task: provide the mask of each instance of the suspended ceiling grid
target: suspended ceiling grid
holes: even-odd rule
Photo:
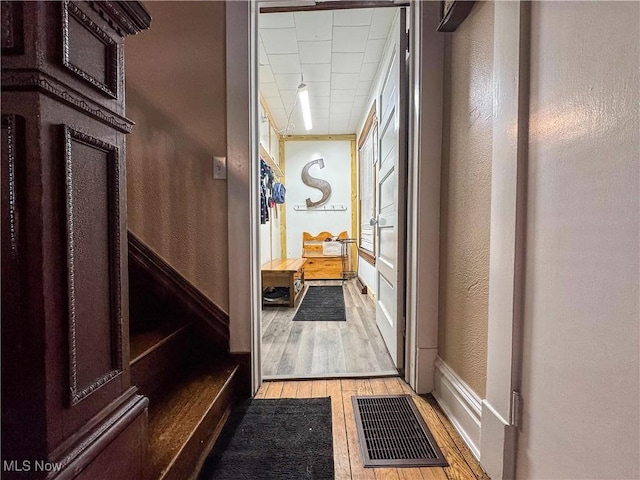
[[[367,112],[367,103],[381,60],[385,44],[398,9],[394,8],[363,9],[259,14],[259,78],[260,92],[279,130],[284,130],[290,124],[287,134],[296,135],[353,134]],[[305,130],[299,103],[295,104],[297,88],[301,81],[301,75],[308,86],[313,127],[309,133]]]

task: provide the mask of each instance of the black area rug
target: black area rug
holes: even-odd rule
[[[199,476],[199,480],[235,480],[334,479],[334,472],[330,398],[315,398],[311,399],[255,399],[244,403],[232,412]]]
[[[310,286],[308,289],[296,314],[293,321],[346,321],[344,295],[342,286]]]

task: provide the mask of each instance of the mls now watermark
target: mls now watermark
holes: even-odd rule
[[[62,468],[62,463],[51,462],[42,460],[37,460],[33,461],[29,460],[4,460],[2,466],[4,472],[59,472]]]

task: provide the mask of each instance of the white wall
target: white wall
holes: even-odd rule
[[[351,141],[285,141],[285,147],[286,226],[287,258],[299,258],[302,253],[302,233],[306,231],[314,235],[326,230],[336,235],[345,230],[351,237]],[[332,189],[332,193],[326,204],[344,204],[348,208],[344,211],[294,211],[294,204],[305,204],[306,197],[316,202],[322,195],[320,191],[304,184],[301,178],[302,169],[309,162],[318,158],[324,158],[325,169],[320,169],[316,164],[308,171],[311,176],[328,181]]]
[[[278,218],[274,216],[275,209],[269,209],[270,218],[269,222],[260,225],[260,259],[261,265],[272,260],[277,259],[281,257],[281,239],[280,232],[281,212],[284,207],[279,205],[275,207],[278,209]]]
[[[640,3],[634,2],[532,2],[531,111],[527,218],[523,383],[524,416],[519,439],[517,478],[546,479],[623,479],[640,478],[639,261],[639,178],[640,124],[638,106],[640,95]]]

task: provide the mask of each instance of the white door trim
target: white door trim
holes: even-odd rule
[[[433,391],[438,342],[438,319],[440,199],[440,174],[442,150],[442,104],[444,56],[444,35],[436,31],[439,20],[439,3],[414,1],[411,5],[410,38],[411,59],[409,70],[409,117],[408,124],[409,142],[408,182],[406,299],[407,303],[405,365],[405,379],[417,393],[427,393]]]
[[[258,171],[257,157],[258,135],[257,106],[256,39],[257,6],[255,2],[235,1],[226,3],[226,64],[227,144],[227,178],[229,291],[230,352],[251,353],[252,377],[252,390],[255,394],[261,383],[259,279],[259,243],[257,213]]]
[[[482,465],[492,479],[515,478],[517,431],[512,392],[519,391],[521,360],[521,331],[523,308],[524,277],[523,273],[525,230],[529,100],[530,2],[515,1],[511,2],[496,2],[494,7],[493,133],[489,284],[486,397],[483,401],[480,451]]]

